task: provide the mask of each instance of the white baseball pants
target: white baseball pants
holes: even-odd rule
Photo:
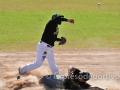
[[[55,62],[54,58],[54,54],[52,48],[48,46],[49,45],[44,42],[39,42],[37,45],[37,52],[36,61],[29,64],[27,64],[24,66],[20,68],[20,73],[22,74],[26,72],[37,68],[41,66],[42,65],[44,60],[46,59],[53,74],[60,74],[59,71],[59,70]]]

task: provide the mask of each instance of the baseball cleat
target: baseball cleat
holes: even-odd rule
[[[17,79],[20,79],[21,78],[20,74],[21,76],[20,72],[20,68],[18,68],[18,72]]]
[[[20,79],[22,77],[19,75],[17,75],[17,79]]]

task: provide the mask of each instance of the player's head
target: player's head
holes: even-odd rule
[[[62,16],[58,13],[54,13],[56,14],[53,14],[51,19],[55,19],[57,17]]]
[[[51,18],[52,20],[58,17],[64,17],[64,16],[58,13],[54,13],[56,14],[53,14]],[[60,26],[61,22],[62,21],[60,21],[56,23],[58,23]]]
[[[88,72],[79,72],[79,78],[81,81],[88,81],[91,77],[90,73]],[[83,80],[81,80],[81,79],[82,79]]]

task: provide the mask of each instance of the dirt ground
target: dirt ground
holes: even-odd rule
[[[79,50],[54,50],[56,63],[58,66],[62,75],[67,75],[67,69],[69,65],[71,65],[78,68],[82,71],[88,71],[91,73],[92,77],[90,81],[87,83],[89,83],[93,86],[99,86],[103,88],[108,88],[108,90],[120,90],[120,49],[102,49],[104,50],[99,49],[95,50],[90,49],[86,50],[83,49]],[[17,82],[16,77],[18,67],[22,66],[31,62],[35,61],[36,56],[36,52],[34,51],[0,51],[0,90],[13,90],[14,86],[14,83],[12,86],[11,83]],[[31,71],[29,74],[33,75],[31,76],[29,75],[24,77],[31,79],[31,78],[34,80],[29,82],[34,82],[34,85],[28,85],[26,88],[25,86],[21,89],[24,90],[44,90],[41,88],[45,88],[43,86],[38,84],[37,82],[37,78],[34,77],[34,75],[39,76],[40,74],[40,76],[48,74],[51,74],[51,72],[48,66],[46,61],[45,61],[42,66],[38,69]]]

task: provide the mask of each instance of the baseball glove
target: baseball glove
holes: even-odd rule
[[[66,43],[66,38],[65,37],[61,37],[61,41],[60,41],[59,45],[62,45]]]

